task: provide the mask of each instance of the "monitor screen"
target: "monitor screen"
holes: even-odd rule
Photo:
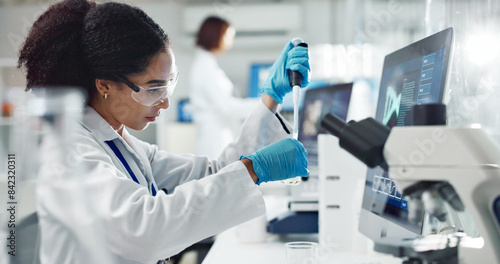
[[[263,94],[259,91],[263,84],[267,78],[270,70],[272,66],[272,63],[254,63],[250,65],[249,81],[248,90],[248,97],[253,97],[251,98],[259,97]]]
[[[337,84],[324,86],[316,88],[308,88],[305,92],[301,109],[299,115],[299,132],[298,139],[304,146],[308,153],[308,163],[310,172],[313,173],[318,164],[318,149],[317,142],[318,134],[323,133],[328,133],[320,126],[320,122],[326,113],[332,113],[345,121],[347,116],[349,104],[353,87],[353,83],[345,83],[341,84]]]
[[[417,104],[444,103],[446,80],[453,39],[453,28],[449,28],[392,53],[385,57],[376,112],[376,119],[386,125],[391,126],[413,126],[412,113],[412,106]],[[388,236],[401,237],[421,234],[423,223],[413,223],[408,220],[408,203],[403,197],[388,173],[380,167],[368,169],[365,185],[360,222],[360,231],[371,239],[375,240]]]

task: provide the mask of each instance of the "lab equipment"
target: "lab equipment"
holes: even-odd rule
[[[304,146],[308,154],[308,169],[310,174],[306,181],[301,181],[300,185],[290,189],[291,198],[288,204],[289,210],[269,221],[268,232],[276,234],[291,234],[318,233],[319,229],[318,221],[320,216],[318,214],[319,197],[318,192],[318,177],[319,173],[318,166],[318,135],[327,132],[320,125],[320,121],[326,113],[333,112],[344,119],[347,118],[353,85],[353,83],[339,83],[341,84],[325,85],[307,89],[304,94],[303,104],[300,111],[300,118],[299,124],[301,132],[299,135],[299,140]]]
[[[288,71],[290,82],[290,86],[292,87],[293,101],[293,120],[294,124],[293,127],[292,138],[298,139],[299,129],[299,104],[301,101],[301,95],[302,75],[297,71],[293,71],[289,69]],[[308,45],[299,38],[294,38],[291,42],[294,47],[300,46],[301,47],[308,47]],[[293,185],[299,184],[301,181],[301,177],[296,177],[296,178],[284,180],[283,183]]]
[[[268,231],[271,233],[286,234],[295,233],[318,233],[318,170],[318,134],[327,132],[320,125],[321,118],[327,113],[332,112],[345,119],[347,117],[353,85],[353,83],[340,83],[342,84],[327,85],[314,88],[309,88],[305,91],[304,96],[303,105],[300,111],[299,125],[301,132],[298,138],[308,153],[308,167],[310,174],[306,182],[301,180],[301,185],[290,189],[291,198],[289,202],[289,211],[275,218],[270,221]]]
[[[293,102],[294,108],[293,115],[294,125],[293,129],[292,138],[297,139],[298,139],[299,121],[298,123],[299,117],[299,104],[301,95],[300,86],[296,85],[294,85],[293,88]]]
[[[320,86],[315,88],[308,87],[304,94],[303,104],[299,112],[299,124],[300,132],[297,139],[303,144],[308,153],[308,167],[311,176],[317,176],[318,170],[318,135],[326,133],[321,127],[320,122],[324,115],[328,113],[333,113],[344,120],[347,118],[353,87],[353,83],[338,83]]]
[[[302,83],[301,87],[306,87],[310,82],[309,78],[310,66],[308,61],[309,59],[307,47],[294,47],[292,43],[290,42],[285,45],[282,52],[271,68],[269,74],[260,91],[270,95],[274,100],[280,104],[283,104],[283,97],[288,93],[292,91],[292,88],[289,82],[287,70],[298,71],[302,76]]]
[[[293,90],[294,119],[293,138],[298,140],[299,118],[299,107],[301,92],[300,87],[301,89],[302,81],[302,76],[299,72],[290,70],[288,70],[290,81],[290,86],[291,86]],[[292,40],[293,47],[294,46],[295,47],[299,46],[304,47],[308,47],[308,45],[298,38],[296,38]]]
[[[412,261],[444,263],[476,263],[479,258],[486,263],[500,263],[500,224],[498,202],[500,198],[500,165],[497,160],[500,155],[500,146],[480,128],[453,128],[441,126],[388,127],[371,118],[358,122],[352,121],[347,124],[333,115],[326,115],[322,124],[331,133],[339,138],[340,146],[370,167],[386,164],[391,181],[406,195],[413,195],[416,189],[421,192],[434,191],[437,185],[446,186],[447,190],[427,199],[419,198],[430,215],[437,213],[430,209],[435,208],[434,204],[441,199],[449,201],[450,208],[448,214],[458,213],[463,216],[472,216],[474,225],[479,232],[479,236],[465,232],[459,228],[450,234],[427,235],[410,238],[402,236],[376,240],[375,249],[394,254]],[[367,142],[369,146],[353,143],[360,141]],[[408,210],[420,210],[417,206]]]
[[[426,105],[446,102],[449,89],[447,85],[453,44],[453,29],[449,28],[418,41],[387,55],[384,60],[375,119],[388,127],[401,126],[413,126],[417,121],[413,117],[419,118],[419,115],[413,115],[415,105]],[[415,237],[422,234],[424,227],[423,222],[409,221],[408,214],[409,200],[402,196],[401,192],[390,177],[384,165],[371,168],[367,171],[361,210],[359,228],[360,232],[374,241],[382,237],[404,236],[409,237]],[[412,217],[423,219],[423,212]]]
[[[307,153],[302,144],[297,140],[289,138],[286,138],[265,147],[257,151],[250,155],[244,155],[239,159],[246,158],[252,160],[254,170],[259,178],[257,184],[259,185],[264,182],[282,180],[293,177],[300,176],[306,177],[310,174],[307,168]]]
[[[420,115],[415,115],[413,111],[421,106],[426,106],[422,109],[431,109],[429,104],[447,101],[447,95],[449,91],[447,86],[449,66],[453,41],[453,29],[449,28],[414,43],[390,54],[385,57],[376,113],[376,120],[390,126],[408,126],[429,123],[429,119],[419,122]],[[359,231],[378,245],[378,241],[386,241],[391,238],[398,237],[414,238],[433,229],[436,221],[429,220],[429,216],[418,210],[409,210],[409,208],[418,208],[409,197],[404,197],[393,180],[388,176],[387,164],[374,159],[373,155],[366,155],[366,153],[378,153],[382,151],[381,144],[371,144],[378,140],[383,142],[386,132],[384,128],[379,131],[372,131],[371,139],[374,142],[344,141],[340,142],[341,147],[356,149],[357,157],[370,164],[380,164],[380,166],[372,166],[367,170],[359,218]],[[372,119],[352,125],[366,129],[370,128],[376,121]],[[336,182],[342,179],[346,185],[355,186],[356,182],[346,182],[344,177],[330,177],[330,182]],[[328,118],[323,118],[324,125],[335,128],[336,124],[328,122]],[[338,198],[336,202],[340,205],[349,204],[342,198]],[[430,111],[422,116],[435,116],[435,111]],[[433,223],[423,226],[426,220]],[[338,243],[338,247],[350,246]],[[334,217],[335,213],[331,213],[326,216]],[[356,241],[351,241],[350,245],[354,245]],[[338,205],[332,202],[332,206]]]
[[[290,234],[318,234],[318,216],[317,201],[316,203],[316,207],[311,209],[312,210],[302,208],[298,209],[293,209],[291,204],[289,204],[290,210],[283,214],[277,217],[270,220],[267,227],[267,232],[274,234],[279,234],[283,235]],[[310,206],[313,203],[309,202]],[[305,185],[304,182],[301,186]],[[295,203],[296,206],[299,203]]]
[[[305,241],[303,242],[289,242],[285,244],[286,250],[286,256],[287,264],[302,264],[306,263],[311,264],[318,264],[318,243]]]
[[[301,181],[300,185],[290,189],[291,197],[288,206],[290,210],[270,220],[268,228],[268,232],[278,234],[318,233],[319,229],[318,220],[320,216],[318,214],[318,185],[319,187],[318,178],[319,173],[318,166],[318,135],[327,132],[320,125],[321,118],[327,113],[332,112],[343,118],[347,118],[353,86],[353,83],[326,84],[317,85],[312,82],[304,93],[302,106],[300,112],[299,126],[301,131],[298,138],[308,153],[308,169],[310,174],[306,181]]]
[[[358,227],[360,221],[359,216],[361,210],[361,206],[367,169],[363,163],[354,157],[339,146],[338,138],[334,137],[329,134],[320,134],[318,137],[318,168],[319,174],[318,195],[319,241],[323,248],[330,252],[354,252],[357,254],[367,254],[373,250],[369,248],[370,242],[368,238],[359,232]]]

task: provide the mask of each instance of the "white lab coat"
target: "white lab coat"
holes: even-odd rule
[[[289,136],[290,126],[273,113],[261,102],[254,109],[243,125],[242,132],[234,143],[228,146],[218,160],[210,160],[202,156],[172,154],[137,139],[124,130],[122,138],[92,107],[86,109],[81,127],[77,128],[76,138],[72,141],[69,154],[54,153],[54,149],[62,149],[58,138],[46,139],[43,150],[48,154],[43,156],[37,204],[41,231],[41,244],[40,257],[42,263],[152,263],[176,254],[192,244],[265,213],[265,205],[259,189],[253,182],[246,168],[239,160],[241,155],[253,153],[257,149]],[[78,166],[81,178],[68,174],[72,169],[58,167],[59,157],[66,161],[79,160]],[[129,171],[107,142],[112,140],[129,167]],[[132,172],[140,183],[132,181]],[[152,195],[153,188],[157,191],[156,197]],[[164,187],[168,192],[161,191]]]
[[[190,72],[190,83],[189,85],[193,119],[196,127],[196,154],[206,156],[215,159],[220,155],[224,147],[235,139],[235,135],[234,130],[235,126],[240,127],[244,119],[254,107],[259,99],[253,98],[238,98],[233,95],[233,84],[218,64],[215,56],[211,53],[201,48],[197,48]]]

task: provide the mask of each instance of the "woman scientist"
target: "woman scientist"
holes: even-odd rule
[[[99,240],[105,243],[105,249],[119,263],[152,263],[176,254],[192,244],[265,213],[265,205],[257,184],[307,175],[307,153],[299,142],[289,138],[290,126],[274,111],[285,94],[291,91],[288,80],[287,69],[299,71],[304,76],[303,85],[308,85],[309,67],[307,48],[294,48],[290,42],[286,45],[262,88],[265,94],[244,123],[239,138],[229,145],[217,161],[200,156],[171,154],[130,135],[125,127],[136,130],[143,130],[160,115],[161,110],[167,108],[178,77],[175,58],[168,37],[160,27],[140,9],[124,4],[111,2],[99,4],[86,0],[66,0],[51,6],[35,23],[20,51],[19,66],[26,68],[27,88],[35,90],[42,86],[77,86],[85,88],[89,95],[81,126],[77,128],[75,148],[86,170],[84,186],[92,207],[99,208],[97,218],[103,226],[103,238]],[[55,193],[44,193],[38,196],[37,207],[41,229],[40,258],[42,263],[81,263],[89,252],[79,247],[79,238],[66,230],[70,223],[65,218],[65,209],[72,204]],[[59,178],[47,172],[48,182],[58,182]]]
[[[197,49],[191,66],[189,83],[191,104],[193,107],[193,118],[196,128],[196,154],[210,157],[215,159],[221,154],[224,147],[233,141],[235,136],[233,131],[236,123],[239,127],[243,120],[249,115],[250,111],[257,104],[259,99],[253,98],[238,98],[233,95],[233,84],[219,65],[216,58],[231,48],[234,40],[235,30],[225,19],[212,16],[205,19],[201,25],[197,34],[196,41]]]

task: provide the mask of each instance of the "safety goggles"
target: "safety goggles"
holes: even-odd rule
[[[159,104],[163,102],[167,98],[171,97],[175,89],[179,76],[179,72],[174,72],[176,73],[171,74],[169,79],[166,85],[162,86],[146,87],[139,86],[132,83],[125,78],[117,75],[115,76],[118,80],[126,85],[133,90],[131,95],[134,100],[143,105],[148,106],[154,106]]]

